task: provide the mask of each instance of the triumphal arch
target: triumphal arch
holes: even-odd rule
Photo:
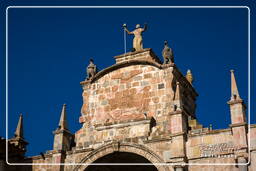
[[[59,124],[54,133],[53,149],[43,154],[29,158],[24,158],[19,160],[39,164],[30,167],[31,170],[38,171],[46,170],[61,171],[115,171],[119,170],[148,171],[177,171],[222,170],[237,171],[256,170],[256,125],[247,125],[246,116],[246,109],[242,97],[239,93],[233,69],[231,73],[231,97],[228,103],[231,112],[222,114],[231,116],[231,122],[228,128],[215,130],[210,127],[204,127],[197,121],[196,110],[196,101],[198,94],[193,85],[193,75],[189,69],[186,75],[182,74],[174,61],[175,57],[166,40],[163,44],[162,59],[157,56],[151,48],[142,48],[142,36],[137,34],[136,42],[138,38],[140,43],[135,43],[132,51],[115,57],[115,64],[99,71],[92,59],[87,68],[87,77],[81,82],[83,103],[79,120],[82,127],[73,134],[68,130],[66,116],[66,105],[63,105]],[[13,144],[20,144],[24,146],[21,134],[9,141]],[[51,163],[56,165],[39,165],[43,163]],[[17,126],[18,134],[22,132],[21,128]],[[132,34],[124,25],[125,29]],[[135,29],[143,29],[139,27]]]

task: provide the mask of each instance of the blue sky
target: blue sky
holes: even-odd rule
[[[8,31],[9,48],[8,63],[9,84],[8,88],[9,106],[8,111],[9,137],[13,136],[20,111],[24,116],[24,125],[25,137],[29,143],[27,155],[35,155],[52,149],[53,137],[52,133],[57,127],[63,102],[67,104],[67,109],[69,128],[73,133],[82,127],[78,122],[82,101],[82,89],[79,83],[86,78],[86,67],[90,58],[94,59],[95,63],[100,70],[114,64],[114,56],[124,53],[124,44],[122,24],[127,23],[128,29],[132,30],[137,23],[148,23],[148,29],[144,34],[144,48],[151,48],[162,59],[161,54],[164,40],[168,40],[170,46],[174,52],[176,64],[182,73],[186,73],[187,69],[191,69],[195,79],[194,86],[198,93],[196,114],[200,123],[206,127],[212,124],[214,129],[227,128],[230,123],[229,107],[226,102],[230,99],[230,69],[234,69],[241,98],[242,97],[248,105],[248,12],[247,8],[197,9],[172,8],[168,9],[143,9],[139,8],[127,9],[88,9],[84,8],[76,9],[25,9],[8,9],[8,20],[9,24]],[[28,1],[12,1],[1,6],[1,19],[2,25],[5,17],[4,9],[7,5],[107,5],[102,2],[101,4],[85,4],[80,1],[74,4],[69,1],[38,1],[37,3]],[[0,136],[5,136],[5,99],[4,95],[1,99],[1,115]],[[3,51],[1,61],[2,70],[1,79],[1,94],[5,94],[5,51]],[[172,5],[251,5],[247,4],[227,3],[222,4],[214,2],[206,4],[199,4],[198,2],[183,4],[173,1]],[[251,78],[253,78],[255,69],[254,64],[254,53],[251,57]],[[251,102],[251,122],[256,123],[254,112],[254,102]],[[127,50],[132,48],[132,36],[127,38]],[[255,98],[253,87],[255,82],[251,79],[251,99]],[[149,1],[150,4],[138,4],[141,5],[168,5],[166,4],[159,4]],[[0,48],[5,48],[4,33]],[[126,3],[120,4],[110,1],[114,5],[136,5]],[[253,28],[251,34],[253,41],[255,36]],[[251,26],[255,28],[254,19]],[[5,31],[3,25],[0,31]]]

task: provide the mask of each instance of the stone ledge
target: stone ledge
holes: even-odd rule
[[[185,135],[185,132],[183,130],[182,132],[170,134],[171,138],[172,137],[178,136]]]
[[[210,130],[207,132],[202,132],[198,134],[193,134],[189,133],[188,136],[189,137],[200,136],[212,134],[216,134],[224,132],[230,132],[231,134],[231,129],[229,128],[225,129],[214,130]]]
[[[129,126],[144,124],[150,124],[151,120],[151,118],[146,118],[148,119],[132,120],[125,122],[121,123],[123,122],[117,123],[111,123],[108,125],[95,125],[95,129],[98,131],[99,131],[107,129],[117,128],[121,128]]]
[[[256,128],[256,124],[249,124],[247,125],[251,127],[249,128]]]
[[[229,101],[228,100],[227,104],[231,105],[239,103],[242,103],[244,106],[243,101],[242,99],[234,99]]]
[[[193,157],[189,157],[187,158],[188,160],[189,161],[205,159],[214,159],[219,158],[217,159],[222,158],[227,158],[227,156],[231,155],[234,159],[236,155],[232,152],[226,152],[226,153],[211,155],[213,156],[204,157],[206,156]]]
[[[164,141],[170,141],[173,139],[170,137],[166,138],[160,137],[156,137],[158,138],[154,138],[143,141],[143,143],[147,144],[148,143],[152,143]]]
[[[90,148],[76,149],[72,151],[68,152],[68,154],[74,154],[78,153],[89,152],[95,150],[93,148],[89,147]]]
[[[174,163],[178,163],[183,162],[187,160],[186,157],[186,155],[179,155],[181,156],[176,156],[169,158],[169,161],[168,162]]]
[[[248,124],[245,122],[240,123],[230,124],[229,127],[233,128],[233,127],[246,126]]]
[[[94,82],[105,75],[111,72],[120,68],[121,68],[133,65],[148,65],[156,67],[160,69],[163,69],[171,67],[175,67],[175,64],[173,63],[167,64],[163,64],[163,65],[151,60],[141,59],[134,59],[132,60],[124,61],[113,65],[102,70],[97,73],[94,77],[89,80],[86,80],[79,83],[82,85],[82,86],[90,84]]]

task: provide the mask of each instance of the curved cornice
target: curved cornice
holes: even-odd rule
[[[175,66],[175,64],[174,63],[166,64],[161,64],[151,60],[129,60],[127,61],[126,61],[115,64],[100,71],[90,80],[86,80],[81,82],[80,84],[84,85],[82,84],[92,83],[96,81],[105,75],[111,72],[121,68],[127,67],[133,65],[148,65],[156,67],[160,69],[166,68],[169,67]]]

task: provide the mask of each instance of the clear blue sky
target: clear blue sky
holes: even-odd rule
[[[248,21],[248,9],[171,9],[9,9],[9,54],[8,58],[9,74],[9,85],[8,89],[9,99],[9,130],[9,137],[13,136],[18,120],[19,112],[24,114],[24,136],[29,143],[27,155],[35,155],[52,149],[53,137],[52,133],[57,127],[63,102],[67,104],[67,109],[69,128],[73,133],[82,127],[78,122],[82,101],[82,89],[79,83],[86,78],[86,67],[90,58],[92,57],[100,70],[114,64],[114,56],[124,53],[122,24],[127,23],[128,29],[132,30],[137,23],[148,22],[148,29],[144,34],[144,48],[151,48],[160,58],[164,40],[168,40],[175,56],[175,62],[181,72],[185,74],[187,69],[191,69],[195,78],[194,86],[199,94],[196,113],[199,122],[206,127],[213,123],[213,129],[227,128],[230,123],[229,107],[226,102],[230,99],[230,69],[234,69],[241,97],[248,103]],[[8,1],[1,5],[1,33],[2,38],[1,45],[1,111],[0,136],[5,136],[5,13],[5,8],[9,5],[247,5],[252,6],[241,1],[208,1],[204,3],[197,1],[173,1],[172,3],[148,1],[146,3],[135,4],[110,0],[108,4],[102,1],[87,3],[80,1],[73,2],[68,0],[62,1],[21,1]],[[255,82],[253,78],[255,70],[254,61],[254,53],[251,57],[251,99],[255,99]],[[256,122],[254,111],[255,107],[254,101],[251,101],[251,118],[252,123]],[[255,16],[252,17],[252,40],[255,41]],[[132,45],[132,37],[128,37],[127,44],[129,50]],[[250,9],[255,13],[255,8]]]

